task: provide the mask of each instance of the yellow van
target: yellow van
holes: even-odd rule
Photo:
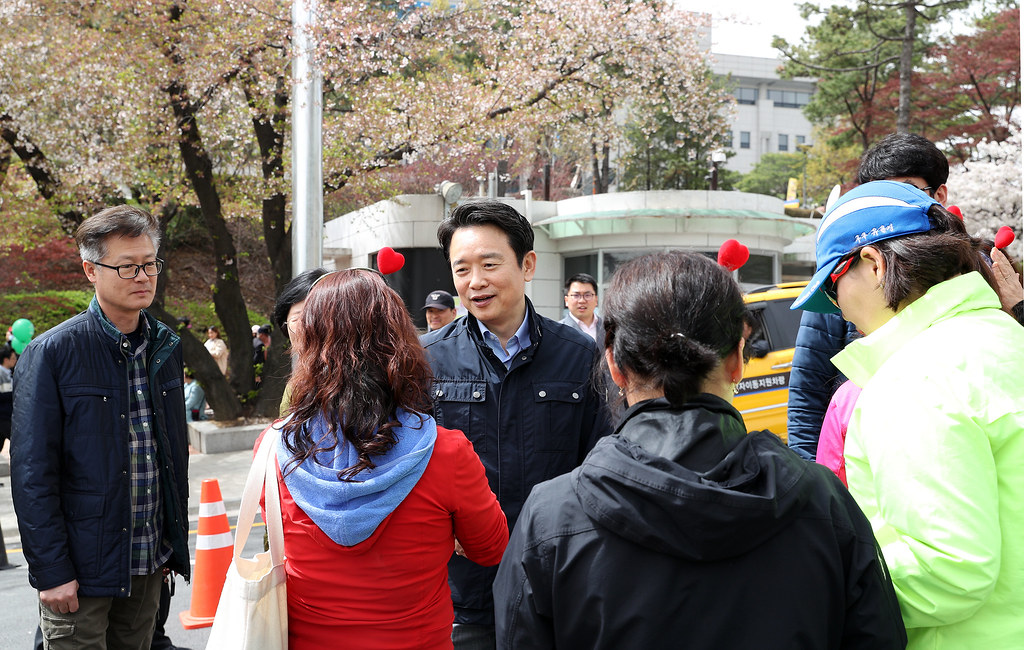
[[[759,327],[747,344],[751,350],[751,358],[745,367],[743,380],[738,384],[734,404],[742,415],[748,431],[769,430],[785,441],[787,437],[787,409],[789,380],[798,328],[803,311],[789,309],[792,303],[808,282],[792,282],[758,288],[745,295],[745,301]]]

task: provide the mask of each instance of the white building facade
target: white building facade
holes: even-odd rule
[[[773,197],[739,192],[681,191],[653,191],[603,194],[549,202],[526,199],[496,199],[512,205],[534,225],[537,272],[526,292],[542,315],[557,319],[562,318],[564,280],[577,272],[593,274],[603,290],[619,265],[637,256],[657,250],[680,249],[696,251],[714,258],[723,242],[734,238],[750,249],[750,260],[734,276],[745,289],[781,282],[784,251],[797,238],[815,232],[814,222],[785,216],[782,201]],[[422,325],[421,307],[427,294],[440,288],[455,294],[450,271],[437,244],[436,229],[449,208],[438,195],[402,195],[364,208],[327,222],[324,227],[325,267],[375,266],[376,252],[386,245],[405,255],[405,268],[389,277],[389,282],[404,298],[418,325]]]
[[[724,166],[729,169],[747,174],[765,153],[798,153],[800,145],[810,145],[812,129],[802,110],[806,106],[815,90],[814,80],[809,78],[781,79],[777,71],[781,63],[778,59],[721,54],[714,54],[714,74],[730,78],[733,93],[737,102],[735,117],[730,127],[731,140],[726,147],[736,153]]]

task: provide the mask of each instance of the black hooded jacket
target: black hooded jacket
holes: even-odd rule
[[[800,459],[768,431],[747,435],[740,414],[723,399],[705,394],[677,409],[661,398],[630,407],[616,434],[600,441],[577,470],[536,486],[524,506],[494,583],[498,648],[786,648],[905,648],[906,636],[893,588],[868,522],[844,486],[827,468]]]

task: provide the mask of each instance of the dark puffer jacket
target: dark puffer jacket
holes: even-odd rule
[[[43,591],[78,579],[81,597],[125,597],[130,591],[130,572],[132,516],[130,478],[128,360],[115,340],[104,331],[98,315],[90,308],[31,341],[15,368],[13,432],[11,448],[12,492],[32,587]],[[152,337],[147,348],[147,366],[157,447],[165,535],[174,550],[168,567],[188,578],[190,565],[187,537],[188,451],[183,392],[183,368],[179,336],[146,313]]]
[[[511,530],[533,485],[576,468],[597,441],[611,430],[602,401],[591,385],[591,371],[596,358],[592,339],[576,330],[536,314],[527,299],[531,346],[514,357],[508,371],[481,337],[477,320],[470,315],[422,337],[435,377],[433,387],[434,415],[438,426],[464,431],[483,464],[490,487],[497,497]],[[492,584],[496,568],[477,565],[458,555],[448,565],[456,622],[489,625],[493,622]]]
[[[503,559],[494,586],[498,648],[667,648],[714,649],[733,648],[884,649],[905,647],[906,637],[896,597],[869,523],[845,488],[825,467],[802,461],[768,431],[747,435],[739,412],[719,397],[704,394],[677,410],[662,398],[632,406],[617,434],[600,441],[578,470],[537,486],[526,503]]]
[[[815,460],[818,441],[824,416],[832,396],[846,378],[831,362],[831,358],[860,336],[853,324],[844,320],[841,315],[804,312],[797,335],[789,384],[787,417],[788,445],[800,456],[811,461]]]

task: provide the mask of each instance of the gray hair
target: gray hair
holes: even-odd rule
[[[124,237],[137,237],[145,235],[151,239],[155,250],[159,249],[160,237],[159,221],[149,213],[135,206],[119,205],[107,208],[86,219],[76,230],[75,237],[82,260],[95,262],[103,258],[107,252],[107,239],[113,235]]]

